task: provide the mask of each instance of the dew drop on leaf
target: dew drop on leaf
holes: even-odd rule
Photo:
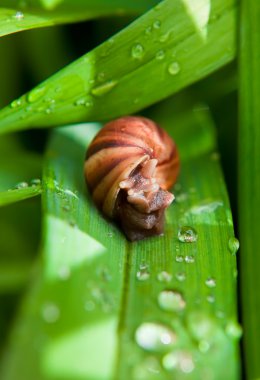
[[[156,56],[155,56],[157,60],[163,60],[165,56],[165,52],[163,50],[159,50],[156,54]]]
[[[20,107],[22,103],[21,99],[17,99],[13,101],[12,101],[10,105],[12,109],[13,108],[17,108]]]
[[[185,281],[186,277],[186,274],[183,272],[177,272],[175,276],[177,280],[181,282]]]
[[[58,269],[58,275],[61,280],[65,281],[69,279],[71,274],[70,268],[68,266],[64,265],[62,266]]]
[[[207,287],[212,288],[216,287],[216,282],[215,278],[211,277],[210,277],[206,279],[205,283]]]
[[[147,35],[151,34],[152,30],[152,27],[150,26],[146,28],[145,33]]]
[[[29,186],[27,182],[20,182],[16,184],[14,188],[17,189],[23,189],[28,187]]]
[[[43,305],[42,310],[42,316],[46,323],[54,323],[59,319],[60,315],[60,311],[57,305],[53,303],[47,303]]]
[[[137,329],[135,333],[135,338],[136,342],[139,346],[145,350],[153,352],[162,352],[166,350],[173,345],[177,341],[177,337],[174,331],[167,327],[161,324],[157,323],[153,323],[144,323],[140,325]]]
[[[85,99],[83,98],[79,98],[81,99],[77,99],[74,103],[75,106],[85,106]]]
[[[177,75],[180,71],[180,66],[178,62],[173,62],[169,64],[168,69],[168,73],[171,75]]]
[[[160,292],[158,296],[158,304],[160,308],[166,311],[170,311],[177,312],[181,311],[186,307],[186,303],[181,294],[177,291],[171,289],[167,289]]]
[[[186,263],[190,264],[195,262],[195,257],[192,255],[186,255],[184,259]]]
[[[41,179],[37,178],[35,178],[30,181],[30,186],[34,187],[42,185],[41,184]]]
[[[172,275],[166,271],[162,271],[158,273],[157,277],[158,281],[167,283],[171,281],[172,277]]]
[[[24,15],[23,12],[19,11],[17,11],[13,16],[14,19],[19,21],[24,19]]]
[[[131,52],[131,56],[135,59],[142,59],[144,54],[144,49],[142,45],[138,43],[139,44],[135,44],[132,48]]]
[[[207,299],[208,302],[212,304],[213,303],[215,302],[215,297],[212,295],[208,295],[206,299]]]
[[[180,263],[184,261],[184,257],[181,255],[176,255],[175,259],[176,261],[176,262]]]
[[[177,369],[185,373],[190,373],[193,371],[195,367],[194,363],[193,358],[190,352],[186,351],[174,351],[166,354],[163,358],[162,363],[164,368],[168,371],[176,370]]]
[[[155,20],[157,21],[154,21],[153,26],[154,29],[159,29],[161,26],[161,22],[159,20]]]
[[[36,88],[30,91],[27,96],[27,100],[31,103],[32,103],[38,100],[45,94],[46,90],[46,88],[44,87],[36,87]]]
[[[198,347],[200,351],[200,352],[205,353],[210,349],[210,344],[207,340],[203,340],[203,339],[199,342]]]
[[[237,238],[233,237],[231,237],[228,242],[228,246],[229,250],[233,256],[234,255],[237,253],[237,252],[239,248],[239,242]]]
[[[180,242],[187,243],[192,243],[197,241],[198,235],[195,229],[189,226],[182,226],[178,231],[178,239]]]
[[[150,271],[149,273],[148,269],[140,269],[138,272],[137,270],[136,277],[139,281],[145,281],[149,279],[150,277]]]
[[[227,335],[231,338],[236,339],[240,339],[242,335],[242,329],[239,323],[235,321],[232,321],[228,322],[225,328],[225,331]]]
[[[111,91],[118,83],[116,80],[112,80],[93,88],[91,91],[92,95],[99,97],[104,95]]]

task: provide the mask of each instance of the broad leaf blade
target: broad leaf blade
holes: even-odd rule
[[[195,7],[191,1],[171,0],[165,0],[111,39],[51,77],[29,93],[7,107],[0,112],[1,132],[44,126],[48,127],[64,123],[86,120],[101,120],[135,112],[183,88],[213,72],[234,58],[235,52],[235,0],[200,0]]]
[[[239,165],[239,224],[241,247],[242,297],[242,315],[245,328],[244,345],[244,349],[247,379],[256,379],[260,377],[260,365],[259,361],[260,339],[259,325],[260,321],[259,311],[260,303],[260,298],[258,290],[260,285],[259,274],[259,221],[260,199],[260,179],[259,175],[260,163],[260,114],[259,105],[260,83],[260,72],[259,68],[260,58],[260,27],[259,23],[260,13],[260,3],[253,0],[249,0],[241,3],[240,51],[240,84],[239,82],[240,113],[239,152],[238,151]]]
[[[223,178],[216,155],[210,152],[216,148],[211,118],[207,111],[196,108],[195,112],[186,110],[182,118],[164,119],[154,110],[153,118],[160,120],[176,138],[182,157],[182,171],[175,193],[177,200],[167,214],[165,236],[130,244],[115,226],[103,219],[86,193],[82,170],[86,147],[97,129],[95,124],[66,127],[54,132],[49,146],[44,175],[45,187],[43,200],[44,214],[44,242],[43,246],[44,266],[39,272],[38,280],[26,301],[13,334],[2,372],[5,380],[15,380],[22,377],[29,380],[42,379],[106,380],[111,379],[172,379],[176,375],[180,379],[201,379],[206,372],[214,380],[226,378],[233,380],[238,378],[237,346],[238,328],[236,322],[236,263],[228,248],[229,239],[233,237],[233,226]],[[152,348],[146,352],[134,339],[136,329],[146,322],[159,323],[167,326],[171,333],[177,335],[177,344],[170,349],[166,347]],[[164,288],[178,290],[184,298],[185,306],[182,312],[169,312],[158,306],[158,296]],[[198,241],[190,244],[179,242],[177,238],[178,228],[186,224],[190,225],[198,231]],[[169,282],[158,281],[158,277],[165,270],[171,278]],[[186,144],[188,131],[193,137],[194,149],[187,148]],[[177,361],[170,356],[168,363],[164,356],[172,351],[177,355]],[[23,329],[28,329],[26,336],[17,338]],[[188,367],[182,366],[183,356],[190,363]],[[228,360],[229,366],[222,366],[223,360]]]
[[[129,2],[122,0],[107,1],[105,0],[90,0],[86,1],[82,0],[68,0],[56,3],[54,1],[54,6],[45,6],[40,4],[39,1],[31,1],[26,5],[21,7],[21,2],[16,0],[12,1],[8,0],[1,1],[0,16],[0,36],[2,36],[21,31],[60,24],[76,22],[101,17],[113,15],[138,14],[143,12],[148,9],[157,2],[154,0],[146,0],[138,1],[136,0]]]

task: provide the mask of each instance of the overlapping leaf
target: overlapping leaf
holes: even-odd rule
[[[202,379],[205,373],[213,380],[238,378],[237,341],[240,331],[236,321],[236,268],[234,250],[230,244],[233,240],[233,228],[229,204],[215,148],[215,133],[208,110],[202,105],[186,109],[178,117],[178,105],[170,104],[156,108],[150,115],[162,124],[177,141],[182,159],[182,170],[178,183],[174,189],[176,201],[168,211],[165,236],[134,243],[129,243],[117,228],[98,213],[86,192],[82,170],[86,147],[98,128],[96,124],[75,125],[54,131],[48,148],[44,172],[43,210],[44,214],[43,267],[38,273],[35,283],[28,296],[14,330],[2,372],[4,380],[14,380],[18,378],[51,380],[58,379],[69,380],[148,379]],[[178,240],[178,229],[186,225],[190,226],[198,232],[198,239],[193,243],[183,243]],[[173,302],[160,297],[165,290],[173,292],[176,297]],[[223,361],[228,361],[229,366],[223,366]]]
[[[235,0],[201,0],[195,3],[189,0],[165,0],[137,20],[118,34],[56,74],[0,112],[0,133],[22,129],[45,126],[50,127],[59,124],[90,120],[102,120],[138,111],[146,106],[170,95],[213,72],[234,58],[235,52]]]
[[[80,21],[101,17],[113,15],[138,14],[143,12],[148,9],[158,1],[155,0],[130,1],[120,0],[107,1],[105,0],[68,0],[44,1],[33,0],[29,1],[7,0],[2,0],[0,4],[0,36],[30,29]]]

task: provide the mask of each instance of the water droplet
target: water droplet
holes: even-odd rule
[[[156,56],[155,56],[157,60],[163,60],[165,56],[165,52],[163,50],[159,50],[156,54]]]
[[[195,261],[195,257],[191,255],[186,255],[184,259],[186,263],[191,264],[189,263],[194,263]]]
[[[96,299],[98,301],[102,301],[103,297],[103,295],[102,291],[99,287],[95,287],[91,290],[91,294],[95,300]]]
[[[196,311],[189,314],[187,320],[187,326],[193,338],[199,342],[203,340],[204,340],[210,343],[210,342],[214,341],[219,328],[214,317],[213,319],[212,316],[206,313],[204,313],[200,311]]]
[[[43,96],[46,91],[46,87],[36,87],[36,88],[30,91],[27,96],[27,100],[31,103],[32,103],[38,100]]]
[[[108,231],[110,232],[107,232],[107,236],[111,238],[115,235],[114,234],[112,231]]]
[[[131,52],[131,56],[135,59],[142,59],[144,54],[144,49],[142,45],[138,43],[139,44],[135,44],[132,48]]]
[[[92,89],[91,92],[94,96],[98,96],[96,97],[102,96],[107,93],[111,91],[118,83],[116,80],[112,80],[103,84]]]
[[[192,243],[197,241],[198,235],[195,229],[189,226],[183,226],[179,229],[178,234],[178,240],[181,242],[188,243]]]
[[[177,338],[175,333],[169,328],[161,324],[157,323],[153,323],[144,323],[140,325],[137,329],[135,333],[135,339],[138,345],[142,348],[148,351],[155,352],[161,352],[166,350],[170,347],[175,343]]]
[[[234,321],[229,321],[225,328],[226,334],[230,337],[234,339],[240,339],[242,335],[242,328],[238,322]]]
[[[237,252],[239,248],[239,244],[240,246],[238,239],[234,237],[231,237],[228,242],[228,246],[230,251],[232,255],[235,255]]]
[[[60,267],[58,271],[58,275],[60,279],[65,281],[69,279],[71,274],[70,268],[67,266],[64,265]]]
[[[180,263],[184,261],[184,257],[181,255],[176,255],[175,259],[176,261],[176,262]]]
[[[75,106],[85,106],[85,99],[83,98],[81,98],[79,99],[74,102]]]
[[[206,298],[209,303],[214,303],[215,302],[215,298],[214,295],[208,295],[207,298]]]
[[[158,281],[162,282],[166,282],[166,283],[171,281],[172,277],[172,275],[166,271],[161,271],[163,272],[158,273],[157,277]]]
[[[46,114],[49,114],[53,112],[53,109],[51,108],[47,108],[45,111]]]
[[[186,303],[182,296],[179,292],[169,289],[171,290],[164,290],[159,293],[158,298],[158,303],[161,309],[168,311],[178,312],[183,310],[185,308],[186,304]]]
[[[169,39],[171,32],[172,31],[168,31],[168,32],[160,36],[159,41],[163,43],[167,41]]]
[[[161,22],[159,20],[155,20],[157,21],[154,21],[153,26],[154,29],[159,29],[161,26]]]
[[[163,357],[162,363],[164,368],[168,371],[171,371],[177,369],[185,373],[191,373],[194,369],[195,368],[193,359],[191,353],[190,353],[186,351],[174,351],[176,352],[171,352],[167,354]]]
[[[78,199],[78,196],[74,193],[76,192],[74,192],[69,189],[65,189],[64,192],[64,194],[70,197],[74,197],[72,198]]]
[[[21,99],[17,99],[11,102],[11,108],[17,108],[21,106],[22,104],[22,103]]]
[[[215,278],[211,277],[209,277],[205,282],[206,286],[210,288],[212,288],[216,287],[216,282]]]
[[[85,107],[88,108],[92,106],[93,105],[93,101],[91,100],[87,100],[85,103]]]
[[[57,305],[53,303],[46,303],[42,308],[42,316],[44,320],[48,323],[54,323],[59,319],[60,315],[60,311]]]
[[[41,179],[37,178],[33,179],[30,181],[30,186],[34,187],[42,185],[41,184]]]
[[[146,35],[150,35],[152,31],[152,27],[150,26],[146,28],[145,33]]]
[[[139,265],[139,268],[142,270],[147,270],[148,269],[148,265],[143,259]]]
[[[186,277],[186,274],[183,272],[177,272],[175,276],[177,280],[181,282],[185,281]]]
[[[150,276],[150,272],[149,272],[147,267],[143,268],[139,268],[141,269],[137,272],[136,277],[139,281],[144,281],[148,280]]]
[[[177,75],[180,71],[180,66],[178,62],[171,62],[173,63],[169,64],[168,69],[169,74],[172,75]]]
[[[203,353],[206,353],[210,348],[210,343],[206,340],[201,340],[198,345],[199,350]]]
[[[89,300],[90,301],[86,301],[84,307],[86,311],[93,311],[95,308],[95,303],[93,301]]]
[[[20,182],[16,184],[14,188],[17,189],[23,189],[28,187],[29,186],[27,182]]]
[[[13,16],[13,18],[19,21],[24,19],[24,15],[23,12],[19,11],[17,11]]]

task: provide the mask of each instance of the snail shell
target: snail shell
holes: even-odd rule
[[[96,205],[106,216],[119,222],[129,240],[133,241],[155,235],[162,234],[164,222],[164,212],[174,199],[174,195],[166,191],[175,183],[179,170],[179,158],[175,143],[163,129],[147,118],[128,116],[111,121],[100,130],[88,148],[84,169],[85,176],[87,184]]]

